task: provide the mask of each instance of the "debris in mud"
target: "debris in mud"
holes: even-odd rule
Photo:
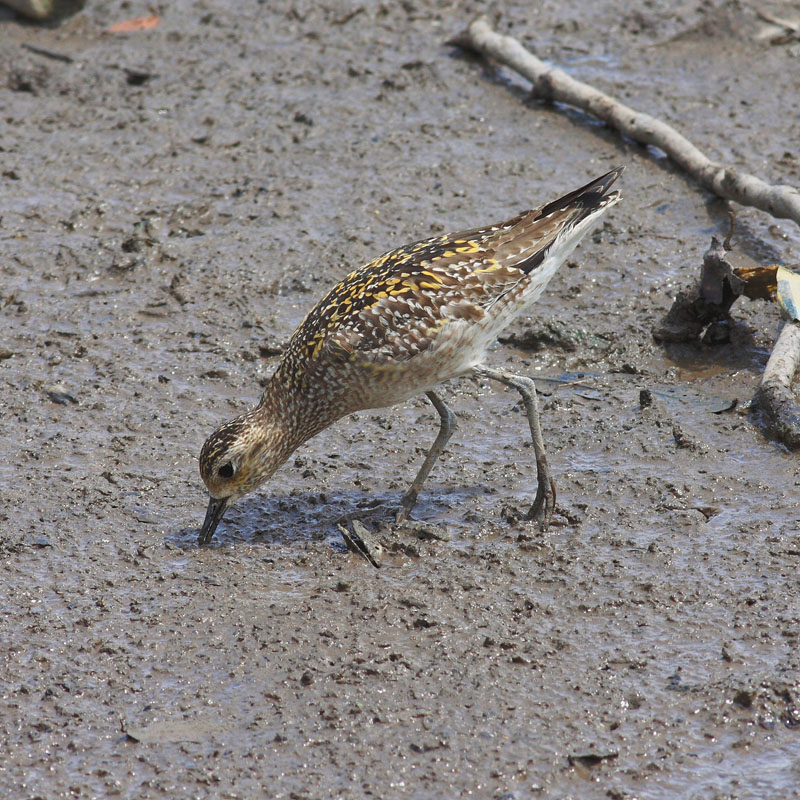
[[[719,507],[707,505],[701,506],[692,506],[692,509],[697,511],[705,517],[706,521],[720,514],[721,510]]]
[[[331,20],[331,24],[335,26],[340,26],[344,25],[359,14],[364,12],[364,5],[360,5],[342,14],[342,15]]]
[[[574,766],[578,764],[585,767],[589,767],[596,766],[604,761],[616,759],[619,755],[618,750],[606,753],[592,753],[569,755],[568,760],[570,766]]]
[[[155,76],[153,73],[145,69],[139,68],[133,68],[125,67],[123,70],[125,74],[125,80],[127,85],[134,86],[142,86]]]
[[[46,58],[64,63],[72,63],[74,59],[70,56],[65,54],[48,49],[36,46],[26,42],[21,45],[24,49],[35,54]]]
[[[703,333],[703,342],[707,344],[721,344],[729,341],[729,311],[736,299],[743,295],[751,299],[773,299],[775,290],[777,266],[758,267],[746,266],[733,266],[724,243],[714,236],[708,249],[704,255],[699,279],[692,287],[678,293],[667,315],[653,333],[656,341],[673,343],[696,341]]]
[[[15,92],[28,93],[34,95],[38,95],[40,90],[45,87],[49,74],[48,70],[42,66],[34,69],[12,69],[8,74],[6,81],[6,86],[10,91]]]
[[[422,754],[434,751],[442,748],[446,748],[449,746],[445,738],[425,741],[413,742],[409,745],[411,751],[418,754]]]
[[[286,342],[275,337],[271,337],[266,340],[266,342],[259,345],[259,356],[264,359],[268,359],[282,354],[286,348],[287,344]]]
[[[422,557],[424,553],[420,545],[426,541],[450,541],[451,537],[450,533],[446,528],[421,520],[407,520],[398,525],[385,523],[376,532],[381,535],[390,552],[403,554],[416,558]],[[352,532],[337,521],[337,527],[348,548],[362,556],[376,567],[380,567],[385,548],[377,539],[377,534],[371,532],[359,521],[348,514],[338,519],[342,521],[351,520]],[[398,534],[407,534],[413,537],[411,541],[398,539]]]
[[[422,558],[424,553],[419,540],[413,542],[409,541],[392,541],[388,548],[391,553],[400,553],[412,558]]]
[[[800,448],[800,405],[792,388],[792,381],[800,363],[800,324],[791,321],[786,323],[782,329],[763,374],[761,383],[756,392],[754,403],[763,410],[767,418],[767,429],[790,449]]]
[[[54,10],[54,0],[4,0],[3,4],[23,15],[35,20],[44,20],[51,16]]]
[[[348,531],[344,525],[336,525],[349,550],[359,554],[377,568],[381,567],[381,559],[383,552],[383,547],[374,537],[370,531],[360,522],[355,519],[351,521],[352,531]]]
[[[786,318],[793,322],[800,322],[800,273],[782,267],[777,268],[776,281],[777,286],[776,291],[777,299],[783,314]]]
[[[150,15],[121,21],[112,25],[108,28],[107,32],[111,34],[120,34],[129,33],[152,29],[160,25],[161,19],[158,15]]]
[[[601,378],[599,373],[580,371],[582,372],[565,372],[557,376],[537,376],[535,382],[538,395],[549,396],[555,393],[560,388],[568,389],[578,396],[588,400],[601,400],[603,396],[600,391],[588,385],[588,381]]]
[[[778,17],[770,13],[764,9],[757,8],[755,11],[756,15],[768,25],[759,32],[757,38],[768,38],[769,44],[773,46],[789,44],[796,41],[800,40],[800,24],[792,20]]]
[[[61,385],[59,384],[45,388],[45,393],[50,400],[55,403],[61,405],[66,405],[70,404],[77,405],[79,401],[72,395]]]
[[[755,694],[752,690],[741,689],[734,695],[733,702],[743,708],[747,709],[752,706]]]
[[[640,391],[640,408],[644,409],[653,405],[656,398],[669,407],[677,407],[687,406],[691,408],[701,409],[717,415],[732,411],[738,406],[738,398],[704,394],[691,388],[680,386],[676,387],[661,386],[657,387],[646,387]]]
[[[699,280],[686,291],[680,291],[665,318],[653,333],[655,339],[662,342],[695,342],[702,333],[702,342],[709,345],[727,343],[730,338],[730,309],[737,298],[743,295],[751,299],[778,300],[783,316],[788,319],[776,342],[753,402],[765,412],[768,431],[791,449],[800,448],[800,406],[792,389],[792,381],[800,363],[800,277],[784,267],[773,266],[757,267],[746,266],[734,267],[728,257],[730,234],[723,244],[713,236],[710,248],[705,252]],[[735,408],[735,403],[718,408],[714,413],[721,413]],[[647,396],[640,396],[640,405],[643,409],[648,402]],[[678,446],[684,446],[680,440],[676,435]]]
[[[756,393],[755,402],[766,413],[769,431],[791,449],[800,448],[800,404],[791,385],[800,365],[800,274],[781,267],[777,271],[777,297],[783,317],[787,320],[782,328],[764,371],[761,383]]]
[[[687,449],[697,452],[708,452],[708,447],[695,439],[689,436],[678,423],[674,423],[672,430],[673,437],[678,448]]]
[[[712,413],[717,415],[733,411],[735,410],[738,404],[738,398],[725,399],[710,397],[708,404],[708,410]]]
[[[665,687],[667,691],[680,692],[688,692],[692,691],[692,687],[686,684],[682,683],[682,676],[680,673],[680,667],[676,672],[669,676],[667,686]]]

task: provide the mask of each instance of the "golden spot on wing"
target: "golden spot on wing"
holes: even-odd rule
[[[487,273],[492,272],[498,270],[501,266],[496,259],[492,258],[486,258],[484,263],[485,263],[489,266],[472,270],[476,273]]]
[[[384,358],[406,361],[428,348],[439,338],[438,330],[457,319],[459,331],[466,322],[478,322],[491,313],[496,313],[520,294],[516,291],[538,267],[554,237],[570,220],[551,220],[552,211],[548,205],[544,214],[539,210],[525,212],[503,223],[454,234],[433,237],[389,251],[349,274],[311,310],[295,332],[284,356],[282,369],[285,374],[308,371],[311,361],[320,361],[332,356],[340,364],[343,354],[376,363]]]

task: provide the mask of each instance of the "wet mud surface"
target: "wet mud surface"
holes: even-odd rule
[[[791,797],[800,781],[800,603],[797,458],[769,440],[747,407],[779,328],[775,306],[740,300],[728,344],[661,347],[651,337],[677,290],[694,279],[711,236],[728,232],[726,210],[660,158],[573,113],[529,100],[524,82],[445,46],[480,9],[477,4],[170,3],[158,29],[117,37],[103,33],[112,23],[150,11],[134,3],[90,3],[88,10],[49,28],[2,17],[0,309],[1,740],[3,797],[249,798],[394,797]],[[623,162],[623,199],[556,277],[532,313],[513,324],[489,361],[539,378],[544,434],[560,494],[555,523],[547,534],[521,519],[535,488],[535,466],[517,396],[469,379],[444,388],[460,427],[426,484],[414,517],[428,524],[378,530],[385,549],[380,570],[345,549],[333,520],[374,499],[396,504],[436,434],[437,416],[424,399],[347,418],[300,449],[267,487],[230,510],[208,550],[194,546],[206,502],[195,459],[210,430],[256,402],[281,347],[312,303],[345,272],[401,242],[499,220],[565,192]],[[800,184],[797,41],[770,44],[769,25],[742,3],[681,4],[672,13],[576,3],[504,4],[500,26],[574,74],[675,125],[713,156],[777,183]],[[738,208],[737,254],[758,263],[793,263],[800,248],[797,226]],[[60,61],[22,47],[25,43],[69,58]],[[775,16],[792,16],[789,3],[769,6]]]

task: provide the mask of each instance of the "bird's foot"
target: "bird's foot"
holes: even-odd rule
[[[555,509],[556,499],[556,493],[555,484],[552,478],[539,482],[536,497],[532,505],[525,518],[537,522],[541,531],[546,531],[551,523]]]
[[[397,510],[395,516],[395,523],[400,524],[407,520],[417,500],[417,493],[409,491],[403,497],[401,501],[400,506]]]

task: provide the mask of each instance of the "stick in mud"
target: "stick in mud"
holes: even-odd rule
[[[765,413],[771,433],[791,449],[800,448],[800,407],[791,388],[792,380],[800,364],[800,324],[788,320],[781,330],[764,371],[761,382],[755,396],[755,401]]]
[[[770,185],[754,176],[714,162],[675,129],[654,117],[635,110],[587,84],[574,79],[562,70],[548,66],[529,51],[518,40],[495,32],[485,16],[480,16],[471,23],[465,32],[448,43],[491,57],[515,70],[533,83],[533,93],[540,98],[561,102],[583,110],[637,142],[658,147],[703,187],[722,198],[758,208],[780,218],[788,218],[800,225],[800,189],[787,185]]]

